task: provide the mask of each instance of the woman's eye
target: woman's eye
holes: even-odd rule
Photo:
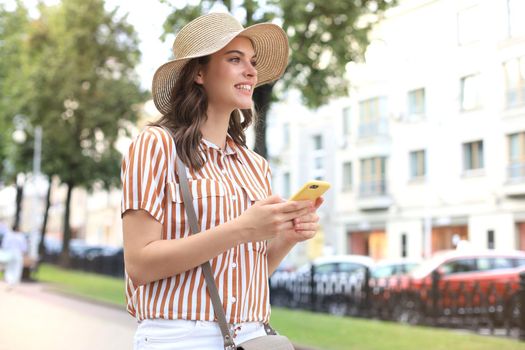
[[[256,61],[252,61],[251,63],[254,68],[257,64],[257,62]]]
[[[229,60],[232,62],[239,62],[240,60],[240,58],[238,57],[234,57]]]

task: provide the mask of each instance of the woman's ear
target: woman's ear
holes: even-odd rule
[[[200,68],[195,76],[194,81],[194,82],[200,85],[203,85],[204,83],[204,76],[202,68],[201,70]]]

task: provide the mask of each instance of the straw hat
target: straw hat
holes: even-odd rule
[[[170,111],[170,103],[172,91],[179,74],[184,66],[190,59],[209,55],[215,53],[223,48],[236,37],[240,35],[251,39],[257,58],[258,86],[278,79],[283,74],[288,62],[288,40],[286,34],[279,26],[269,23],[256,24],[245,28],[231,15],[224,13],[212,13],[196,18],[181,29],[176,38],[173,47],[174,59],[164,64],[158,68],[153,78],[152,89],[153,99],[157,108],[161,113],[166,114]]]

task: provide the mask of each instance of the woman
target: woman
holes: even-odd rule
[[[131,145],[122,165],[123,199],[122,204],[125,260],[127,275],[127,296],[128,310],[139,322],[135,340],[135,349],[147,349],[151,344],[164,349],[223,349],[223,342],[207,292],[200,264],[210,261],[227,320],[233,327],[236,344],[264,334],[263,323],[268,322],[270,317],[268,277],[296,243],[313,237],[317,229],[318,217],[315,212],[323,200],[288,202],[271,193],[270,182],[271,174],[267,161],[246,148],[244,130],[252,121],[252,93],[256,86],[279,79],[287,66],[288,42],[282,29],[272,24],[258,24],[245,29],[231,15],[215,13],[199,17],[182,28],[173,44],[175,59],[161,66],[155,74],[152,88],[154,102],[163,115],[156,124],[145,129]],[[201,233],[191,235],[175,167],[177,155],[186,166]]]

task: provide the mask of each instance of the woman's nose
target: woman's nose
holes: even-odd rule
[[[257,77],[257,71],[255,67],[254,67],[252,63],[247,63],[247,65],[244,74],[248,77]]]

